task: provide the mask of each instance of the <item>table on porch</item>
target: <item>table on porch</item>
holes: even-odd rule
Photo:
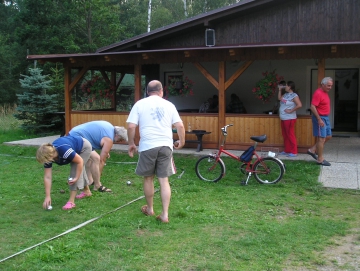
[[[187,131],[185,133],[187,134],[191,134],[196,135],[197,139],[195,140],[185,140],[185,143],[198,143],[196,152],[199,152],[203,150],[202,141],[204,135],[212,133],[205,130],[192,130],[191,132]],[[173,130],[173,133],[177,133],[177,131],[175,130]]]

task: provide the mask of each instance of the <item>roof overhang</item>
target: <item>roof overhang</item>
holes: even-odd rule
[[[194,47],[181,48],[163,49],[151,50],[129,51],[99,53],[77,54],[62,54],[40,55],[28,55],[26,60],[37,60],[40,62],[56,62],[67,63],[69,64],[78,62],[82,60],[86,60],[93,59],[95,62],[100,60],[106,62],[110,62],[114,58],[122,58],[133,59],[133,65],[140,60],[144,60],[148,59],[150,55],[165,54],[177,54],[184,55],[185,58],[189,55],[199,52],[204,52],[229,51],[230,55],[237,50],[256,48],[283,48],[319,46],[333,46],[331,50],[334,50],[334,46],[353,45],[360,45],[360,40],[356,41],[346,41],[312,42],[295,43],[257,44],[241,44],[234,46]],[[178,60],[171,61],[171,59],[169,59],[168,63],[174,62],[178,62]]]

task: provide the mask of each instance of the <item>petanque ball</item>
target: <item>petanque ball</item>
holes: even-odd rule
[[[47,209],[50,210],[52,210],[52,206],[50,204]]]
[[[129,179],[127,182],[127,185],[131,185],[131,181]]]

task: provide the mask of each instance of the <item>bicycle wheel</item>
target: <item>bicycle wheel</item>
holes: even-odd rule
[[[214,156],[209,155],[207,156],[201,157],[197,162],[195,168],[196,173],[199,178],[204,181],[211,182],[216,182],[220,180],[223,176],[225,171],[225,168],[221,160],[217,161],[216,160]]]
[[[284,169],[280,162],[278,160],[271,157],[265,157],[260,160],[255,162],[254,167],[254,176],[257,181],[262,184],[274,184],[280,181],[284,173]]]

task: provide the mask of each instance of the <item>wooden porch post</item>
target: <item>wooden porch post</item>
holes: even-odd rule
[[[141,76],[142,68],[140,64],[135,64],[134,67],[134,81],[135,79],[134,86],[134,102],[136,102],[142,98],[141,95]],[[139,133],[139,129],[137,126],[136,130],[135,139],[134,137],[135,144],[139,145],[140,137]]]
[[[321,81],[325,76],[325,59],[323,58],[318,60],[318,87],[320,87]]]
[[[135,90],[134,88],[135,93],[134,94],[134,98],[135,102],[141,99],[141,65],[139,64],[135,64],[134,69],[135,80],[134,84]]]
[[[225,116],[226,106],[225,95],[226,87],[225,89],[226,64],[224,61],[220,61],[222,62],[219,62],[219,73],[218,86],[219,102],[219,106],[218,125],[219,129],[224,126],[225,126]]]
[[[71,68],[70,68],[66,66],[65,69],[64,79],[65,95],[64,97],[65,101],[65,134],[66,134],[70,131],[71,127],[71,120],[70,116],[71,106],[71,91],[70,87],[71,81]]]
[[[116,110],[116,91],[117,93],[116,71],[111,71],[111,76],[110,80],[112,87],[113,85],[115,89],[114,91],[114,95],[111,101],[111,107]]]

